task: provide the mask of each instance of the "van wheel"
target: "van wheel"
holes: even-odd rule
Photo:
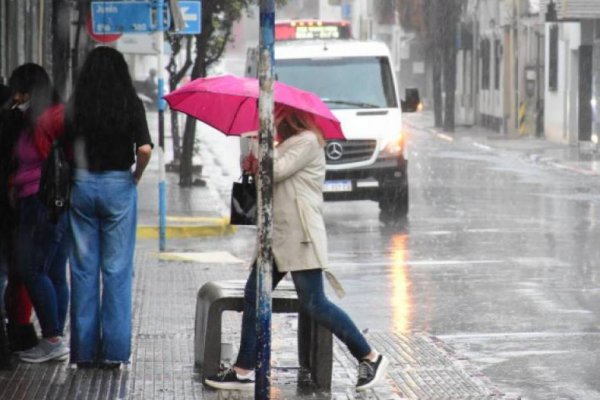
[[[383,192],[379,200],[380,213],[379,218],[381,222],[388,222],[404,218],[407,216],[409,209],[409,193],[408,186],[403,187],[405,188],[388,190]]]

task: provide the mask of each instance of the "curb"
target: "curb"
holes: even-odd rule
[[[485,151],[492,152],[499,155],[507,155],[505,154],[515,155],[521,159],[539,165],[587,176],[599,176],[600,172],[589,169],[576,167],[563,162],[555,158],[541,155],[536,153],[532,154],[523,154],[517,151],[499,149],[489,145],[480,142],[472,136],[467,136],[471,144],[480,149]],[[435,127],[422,127],[410,122],[403,122],[414,129],[419,129],[430,134],[438,136],[447,134],[443,130]]]
[[[234,234],[237,230],[236,226],[229,224],[229,217],[218,218],[198,217],[167,217],[167,222],[190,222],[195,224],[175,224],[165,226],[165,232],[166,238],[171,239],[191,238],[200,237],[222,236]],[[137,230],[137,239],[159,239],[159,227],[155,225],[138,225]]]

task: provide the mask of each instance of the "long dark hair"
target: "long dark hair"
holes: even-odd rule
[[[139,101],[125,60],[122,54],[113,48],[102,46],[94,49],[89,53],[79,73],[77,82],[67,107],[67,122],[72,128],[68,136],[83,136],[88,138],[92,135],[101,136],[103,140],[109,138],[115,127],[125,127],[131,124],[131,115],[139,110]],[[97,137],[93,139],[101,139]]]
[[[39,65],[34,63],[26,63],[16,68],[12,73],[9,79],[9,85],[12,95],[19,92],[30,96],[30,106],[25,115],[25,122],[29,128],[33,127],[39,117],[47,108],[60,102],[60,98],[52,84],[49,76],[45,69]]]

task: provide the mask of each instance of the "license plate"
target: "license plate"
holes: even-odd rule
[[[325,181],[324,184],[324,189],[323,187],[324,192],[347,192],[352,191],[352,181],[350,180],[334,180],[330,181]]]

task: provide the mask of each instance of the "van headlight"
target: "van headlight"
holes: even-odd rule
[[[403,153],[404,143],[405,137],[404,132],[400,131],[390,140],[386,144],[383,151],[389,154],[393,154],[395,155]]]

